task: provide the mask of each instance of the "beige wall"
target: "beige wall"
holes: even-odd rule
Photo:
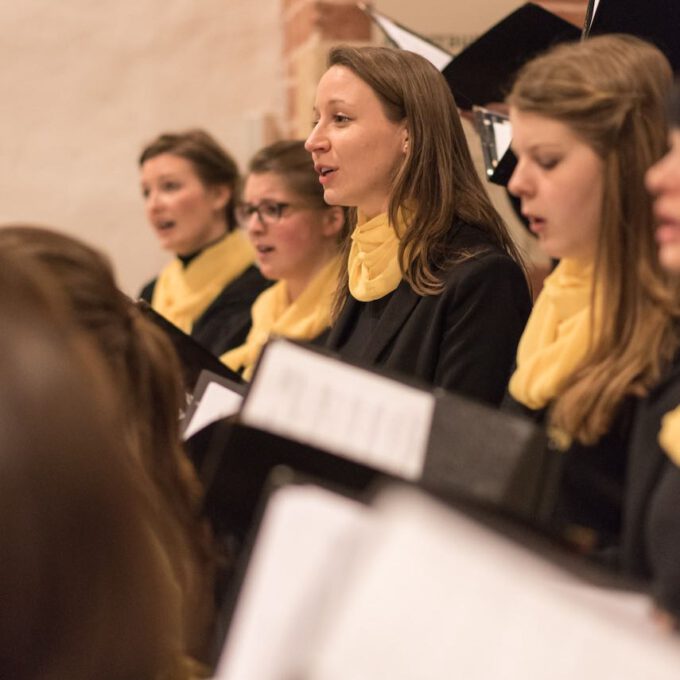
[[[168,256],[160,251],[146,224],[139,195],[136,159],[142,143],[162,130],[199,125],[211,130],[242,162],[265,140],[262,123],[269,113],[278,116],[285,109],[280,59],[281,43],[279,0],[120,0],[111,3],[92,0],[25,0],[0,4],[0,62],[0,128],[3,134],[0,156],[0,223],[19,220],[51,225],[70,232],[105,250],[112,257],[125,291],[132,292],[157,271]]]
[[[103,249],[112,258],[124,290],[133,294],[169,257],[160,250],[146,224],[139,195],[136,160],[141,144],[162,130],[204,126],[219,138],[243,165],[251,153],[278,133],[292,129],[288,95],[291,74],[281,59],[287,39],[288,55],[303,62],[307,57],[292,44],[283,23],[301,6],[342,4],[343,0],[320,3],[310,0],[119,0],[112,2],[91,0],[25,0],[0,3],[0,60],[0,128],[3,132],[0,156],[0,223],[15,221],[37,222],[61,228]],[[513,0],[444,1],[440,0],[375,0],[376,7],[423,34],[476,35],[520,3]],[[342,37],[343,29],[327,6],[320,16],[330,22],[325,32]],[[309,82],[298,98],[298,106],[308,110],[313,85]],[[582,3],[586,0],[563,0],[559,4]]]

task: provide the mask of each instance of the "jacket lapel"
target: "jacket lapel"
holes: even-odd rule
[[[405,324],[421,297],[414,293],[406,281],[402,281],[394,292],[383,313],[377,326],[362,355],[362,359],[371,364],[376,363],[383,352]]]

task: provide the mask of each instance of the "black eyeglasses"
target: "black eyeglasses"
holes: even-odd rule
[[[278,221],[281,217],[285,209],[291,207],[291,203],[268,201],[263,201],[257,204],[241,203],[236,208],[236,217],[243,225],[249,221],[253,214],[257,213],[260,222],[264,225],[269,225]]]

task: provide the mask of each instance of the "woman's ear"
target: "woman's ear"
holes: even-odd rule
[[[224,209],[231,199],[233,193],[232,188],[227,185],[214,185],[209,188],[209,195],[211,199],[213,209],[217,212],[224,210]]]
[[[346,217],[344,208],[337,206],[330,206],[325,211],[324,215],[322,232],[325,237],[336,237],[342,230],[344,226]]]

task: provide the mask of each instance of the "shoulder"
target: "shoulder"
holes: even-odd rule
[[[441,273],[445,291],[453,291],[461,288],[478,290],[483,289],[495,290],[502,295],[508,294],[516,296],[521,303],[530,305],[529,289],[523,269],[510,255],[503,250],[482,230],[463,222],[458,222],[453,225],[453,232],[450,244],[456,257]]]
[[[148,303],[151,303],[152,298],[155,287],[156,286],[157,278],[154,278],[143,286],[138,294],[138,298],[142,299]]]

